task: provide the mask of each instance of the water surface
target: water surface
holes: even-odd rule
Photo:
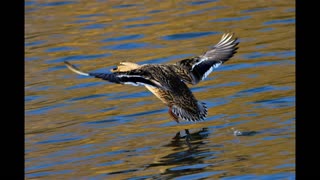
[[[295,2],[290,0],[270,1],[224,0],[179,1],[100,1],[42,1],[26,0],[25,6],[25,179],[206,179],[295,179]],[[240,47],[237,54],[229,61],[217,69],[204,81],[195,86],[190,86],[196,97],[207,104],[209,108],[208,117],[204,122],[187,125],[180,125],[171,120],[165,105],[143,87],[124,86],[74,74],[64,66],[63,61],[68,60],[86,71],[108,71],[121,61],[131,61],[139,64],[150,63],[173,63],[184,58],[201,54],[216,43],[224,32],[234,32],[240,41]],[[184,139],[173,139],[179,131],[182,137],[186,128],[193,132],[191,143],[194,149],[189,149]],[[234,136],[235,131],[244,132],[244,136]]]

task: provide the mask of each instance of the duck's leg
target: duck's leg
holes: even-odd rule
[[[186,137],[185,135],[186,142],[190,150],[191,148],[192,150],[192,147],[190,143],[191,138],[192,139],[188,129],[185,129]]]

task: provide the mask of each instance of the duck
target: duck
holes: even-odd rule
[[[178,123],[182,121],[189,121],[194,122],[203,121],[207,117],[208,111],[206,103],[197,100],[187,85],[195,85],[204,80],[212,71],[232,58],[237,51],[239,42],[233,33],[224,33],[219,42],[200,55],[180,60],[175,63],[169,64],[144,64],[140,65],[132,62],[120,62],[115,68],[111,69],[111,73],[89,72],[84,72],[68,61],[64,61],[67,68],[76,73],[81,75],[94,77],[114,83],[125,85],[144,86],[167,106],[168,106],[168,114]]]

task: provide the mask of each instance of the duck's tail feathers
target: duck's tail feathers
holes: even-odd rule
[[[197,121],[201,121],[205,119],[207,115],[207,107],[205,103],[201,102],[197,102],[198,109],[197,107],[197,109],[193,108],[193,109],[186,108],[182,108],[176,105],[171,106],[172,112],[178,119],[179,120],[190,121],[196,122]],[[178,122],[180,121],[176,121]]]

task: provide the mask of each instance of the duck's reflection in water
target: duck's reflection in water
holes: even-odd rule
[[[212,154],[209,149],[205,145],[205,140],[209,134],[208,128],[203,128],[199,129],[188,129],[177,132],[175,136],[171,140],[169,144],[164,145],[164,147],[171,147],[174,152],[162,157],[154,163],[147,165],[145,169],[159,166],[164,166],[164,171],[161,175],[165,175],[172,178],[177,177],[178,174],[190,174],[200,172],[205,168],[203,159],[212,156]],[[177,168],[167,168],[173,166]]]

